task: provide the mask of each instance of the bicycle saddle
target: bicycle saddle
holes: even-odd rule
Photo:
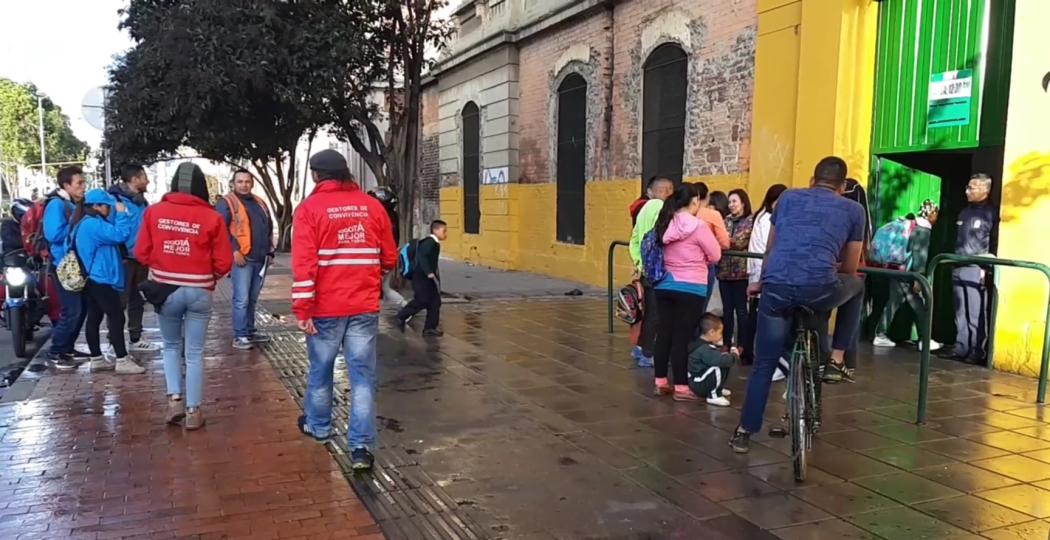
[[[788,316],[793,322],[793,328],[800,326],[807,330],[818,330],[823,323],[821,317],[812,309],[806,306],[796,306],[788,310]]]

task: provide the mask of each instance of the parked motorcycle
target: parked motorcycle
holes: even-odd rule
[[[18,249],[4,254],[2,258],[3,268],[2,275],[5,295],[0,320],[5,328],[11,331],[16,357],[25,358],[27,344],[31,341],[43,317],[48,311],[48,299],[46,292],[47,269],[41,261],[28,255],[24,249]]]

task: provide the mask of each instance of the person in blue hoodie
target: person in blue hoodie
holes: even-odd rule
[[[114,184],[109,190],[109,194],[125,206],[132,219],[132,233],[121,249],[126,278],[126,285],[121,298],[122,304],[126,311],[126,323],[129,341],[128,350],[132,352],[150,352],[159,350],[159,346],[153,342],[142,340],[145,299],[139,288],[147,279],[148,269],[135,259],[135,247],[144,214],[149,204],[144,195],[150,182],[146,171],[143,166],[136,164],[123,166],[121,173],[121,182]]]
[[[55,276],[57,266],[65,256],[69,234],[75,213],[85,194],[86,184],[82,170],[74,165],[58,170],[58,189],[48,195],[42,223],[43,234],[48,244],[51,257],[50,264],[50,275]],[[76,369],[78,365],[78,358],[89,356],[75,350],[74,345],[83,324],[85,315],[84,296],[79,292],[68,291],[58,284],[56,288],[61,306],[61,314],[52,331],[52,343],[48,357],[48,363],[57,370],[66,371]]]
[[[123,331],[125,320],[121,299],[121,295],[126,285],[126,279],[122,250],[133,230],[135,217],[127,208],[102,189],[93,189],[86,194],[83,206],[83,217],[76,223],[72,236],[71,245],[80,257],[87,279],[83,293],[86,298],[87,312],[85,331],[91,357],[90,366],[92,372],[113,370],[121,374],[140,374],[146,371],[128,356]],[[109,327],[109,338],[117,359],[111,361],[102,355],[99,332],[103,316],[107,319]]]

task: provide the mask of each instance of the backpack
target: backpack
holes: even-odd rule
[[[36,201],[30,209],[22,218],[20,228],[23,247],[29,255],[33,257],[46,258],[50,257],[49,244],[43,233],[43,219],[46,207],[51,201],[60,198],[52,194],[41,200]],[[72,210],[66,206],[66,217],[68,221],[72,216]]]
[[[87,280],[87,272],[80,257],[77,252],[76,245],[76,233],[79,227],[75,227],[71,233],[69,249],[56,268],[56,273],[58,280],[63,288],[68,291],[76,293],[81,291],[85,288]]]
[[[650,281],[654,285],[663,280],[667,275],[664,263],[663,248],[657,239],[657,234],[655,229],[645,234],[642,241],[641,252],[644,274]]]
[[[915,221],[903,218],[899,218],[881,227],[875,233],[870,246],[869,261],[881,265],[906,266],[910,259],[909,240],[916,227]]]
[[[401,247],[398,253],[398,260],[399,272],[402,277],[409,279],[412,277],[415,264],[416,251],[419,240],[411,240]]]
[[[616,315],[619,319],[627,324],[632,326],[641,321],[643,314],[643,310],[641,286],[637,280],[620,289],[617,299],[615,311]]]

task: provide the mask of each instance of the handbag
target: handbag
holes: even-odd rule
[[[76,243],[76,235],[80,225],[73,229],[71,236],[71,244],[67,252],[56,268],[56,274],[60,284],[64,289],[70,292],[80,292],[85,288],[87,280],[87,272],[80,257],[77,252]]]
[[[154,306],[156,312],[159,313],[168,297],[179,288],[178,286],[157,282],[153,280],[147,280],[139,285],[139,290],[147,302]]]

